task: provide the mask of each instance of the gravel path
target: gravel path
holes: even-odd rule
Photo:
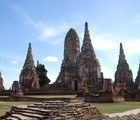
[[[119,113],[109,114],[105,114],[108,115],[109,117],[113,117],[117,116],[121,117],[125,115],[135,114],[133,115],[140,113],[140,109],[133,109],[135,110],[130,110],[125,112]]]

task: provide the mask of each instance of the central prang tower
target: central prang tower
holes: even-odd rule
[[[65,38],[64,47],[64,59],[69,58],[70,62],[74,64],[76,63],[77,57],[78,57],[80,53],[80,49],[79,38],[76,32],[72,27],[68,32]]]
[[[68,32],[65,38],[64,49],[64,58],[61,65],[61,70],[59,75],[55,83],[59,83],[62,85],[60,86],[65,86],[65,88],[72,90],[77,91],[80,93],[92,93],[96,91],[102,90],[103,86],[103,75],[100,68],[100,65],[97,58],[96,57],[91,41],[89,32],[88,28],[88,24],[86,21],[85,25],[85,29],[84,34],[83,44],[80,52],[79,38],[75,30],[71,28]]]
[[[78,55],[79,57],[80,51],[79,38],[76,32],[73,28],[71,28],[66,35],[65,39],[64,48],[64,58],[61,65],[61,70],[58,77],[56,81],[56,83],[60,83],[64,85],[67,89],[72,89],[76,91],[77,89],[78,72],[78,68],[76,62]]]

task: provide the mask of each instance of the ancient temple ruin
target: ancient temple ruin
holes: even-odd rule
[[[11,110],[5,114],[6,115],[0,117],[1,120],[139,120],[140,118],[140,113],[127,115],[110,117],[107,115],[101,113],[96,107],[84,102],[74,101],[69,101],[71,102],[59,100],[47,100],[39,103],[35,103],[31,105],[24,105],[12,106]]]
[[[123,84],[124,85],[124,89],[128,91],[132,91],[133,89],[134,83],[133,82],[133,78],[132,71],[130,69],[126,59],[125,56],[123,48],[122,43],[120,43],[120,50],[118,63],[117,67],[117,71],[115,73],[115,80],[114,84],[116,85],[117,84]]]
[[[79,92],[88,92],[92,93],[96,91],[101,90],[103,87],[103,75],[101,71],[100,66],[98,59],[97,59],[92,45],[88,28],[88,24],[86,21],[85,26],[85,27],[83,43],[80,53],[80,49],[79,38],[75,30],[72,28],[69,30],[65,38],[64,53],[64,60],[62,61],[61,70],[59,75],[56,81],[56,83],[61,83],[63,86],[65,83],[66,87]]]
[[[96,91],[101,90],[103,86],[103,75],[101,71],[99,62],[94,51],[94,49],[92,45],[89,32],[88,28],[88,24],[86,21],[85,26],[84,37],[80,55],[79,55],[77,60],[78,68],[78,72],[81,79],[82,85],[82,87],[85,83],[86,84],[88,92],[92,93]]]
[[[0,73],[0,91],[3,91],[4,89],[3,83],[3,79],[1,75],[1,71]]]
[[[32,51],[31,43],[29,43],[28,51],[26,57],[26,58],[22,71],[21,71],[19,80],[20,86],[23,90],[36,89],[40,88],[39,87],[39,80],[38,76],[36,72],[36,68],[35,67],[33,58]]]
[[[77,83],[79,78],[78,71],[78,67],[76,62],[77,60],[78,55],[79,57],[80,51],[79,38],[76,32],[72,27],[68,32],[65,38],[64,49],[64,58],[61,65],[61,70],[59,75],[56,81],[56,83],[60,83],[61,84],[67,88],[75,90],[77,90]]]
[[[50,101],[44,101],[41,103],[36,103],[32,105],[13,106],[11,109],[11,111],[4,115],[5,116],[0,117],[1,120],[12,120],[16,119],[32,120],[102,120],[107,117],[104,116],[106,115],[101,114],[99,110],[95,107],[90,104],[83,102],[76,101],[70,102],[58,100],[52,100]]]
[[[12,91],[11,95],[19,96],[20,94],[20,86],[18,81],[13,81],[12,87]]]
[[[19,77],[19,84],[18,81],[14,81],[12,87],[12,92],[17,95],[21,94],[19,93],[24,93],[25,95],[32,94],[68,94],[76,94],[80,96],[84,96],[84,98],[88,100],[86,101],[99,102],[105,102],[124,101],[125,97],[125,100],[138,99],[140,98],[140,64],[136,79],[134,84],[133,79],[133,75],[131,69],[130,69],[126,59],[125,56],[123,48],[122,43],[120,43],[120,47],[119,58],[116,72],[115,73],[115,80],[113,84],[113,81],[109,78],[104,78],[102,73],[101,70],[100,64],[96,56],[90,35],[89,28],[88,29],[88,24],[86,21],[85,25],[83,41],[81,48],[80,45],[79,38],[77,32],[72,28],[67,32],[64,43],[64,58],[62,62],[60,72],[54,84],[44,85],[43,84],[43,88],[39,83],[39,72],[37,73],[33,58],[32,51],[31,43],[29,43],[29,45],[24,65]],[[3,80],[0,72],[0,91],[4,90],[3,84]],[[47,71],[45,73],[47,76]],[[8,91],[9,93],[7,94],[12,94]],[[39,66],[39,63],[36,65]],[[3,94],[7,93],[4,93],[0,92]]]

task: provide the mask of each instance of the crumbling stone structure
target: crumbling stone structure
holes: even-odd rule
[[[118,63],[117,67],[117,71],[115,73],[115,80],[114,84],[120,84],[120,83],[124,85],[124,89],[128,91],[132,91],[133,89],[134,83],[133,82],[133,78],[132,71],[131,71],[127,62],[125,56],[123,48],[122,43],[120,43],[120,50]]]
[[[39,87],[39,80],[38,76],[36,72],[36,68],[35,67],[33,58],[32,51],[31,43],[29,43],[28,51],[27,54],[25,62],[22,70],[20,74],[19,81],[21,89],[25,90],[34,89],[38,89]]]
[[[92,45],[89,32],[88,28],[88,24],[86,21],[85,26],[84,37],[80,55],[79,55],[77,60],[78,68],[79,75],[82,80],[86,80],[81,82],[88,84],[87,85],[87,86],[89,93],[94,93],[94,92],[102,89],[103,87],[103,75],[101,71],[99,62],[94,51],[94,49]]]
[[[78,71],[78,67],[76,63],[77,59],[78,55],[79,57],[80,51],[79,38],[76,32],[72,27],[68,32],[65,38],[64,49],[64,58],[61,65],[61,70],[59,75],[55,83],[60,84],[66,88],[76,91],[77,91],[78,87],[77,89],[78,83],[77,85],[79,78]]]
[[[108,78],[104,79],[103,83],[104,81],[103,86],[103,90],[106,91],[112,91],[112,80],[110,79],[106,79]]]
[[[11,108],[11,112],[8,113],[4,116],[0,118],[1,120],[8,119],[17,119],[36,120],[103,120],[104,115],[101,114],[96,107],[94,107],[89,104],[82,102],[77,101],[69,102],[62,101],[58,100],[54,101],[45,101],[41,103],[37,103],[33,105],[23,106],[24,105],[18,106],[14,106]]]
[[[91,105],[84,102],[74,101],[68,102],[60,100],[51,100],[49,101],[45,101],[40,103],[36,103],[31,105],[26,106],[28,105],[13,106],[10,111],[11,112],[8,112],[3,116],[0,117],[1,120],[139,120],[140,118],[140,113],[128,115],[120,116],[122,117],[117,116],[113,117],[109,117],[108,115],[104,115],[100,113],[100,112],[96,107],[92,106]]]
[[[69,30],[65,38],[64,53],[64,60],[62,61],[61,70],[59,75],[55,83],[58,84],[58,83],[64,85],[68,88],[75,91],[80,92],[85,92],[93,93],[93,92],[101,90],[103,87],[103,75],[101,71],[99,62],[97,58],[96,57],[91,41],[88,28],[88,24],[86,21],[85,25],[85,29],[84,34],[83,44],[80,52],[79,38],[75,30],[72,28]]]
[[[1,75],[1,71],[0,73],[0,91],[3,91],[4,89],[3,83],[3,79]]]
[[[19,95],[20,87],[19,82],[18,81],[14,81],[12,85],[12,95]]]

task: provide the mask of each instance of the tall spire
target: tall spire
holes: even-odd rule
[[[32,50],[31,43],[29,43],[28,52],[27,56],[28,54],[29,56],[32,55]]]
[[[129,67],[129,64],[128,64],[126,59],[125,56],[122,44],[121,42],[120,44],[119,59],[118,61],[117,70],[115,73],[115,82],[113,83],[117,84],[120,83],[125,85],[125,89],[128,90],[132,90],[133,86],[132,88],[133,84],[133,76],[132,72]]]
[[[89,32],[88,28],[88,24],[89,23],[85,22],[85,27],[84,34],[83,45],[81,49],[82,49],[82,52],[89,50],[87,51],[91,51],[92,54],[92,51],[94,55],[95,54],[91,41]]]
[[[36,70],[34,63],[32,52],[31,42],[30,44],[29,42],[29,45],[27,53],[26,58],[22,71],[21,70],[19,81],[21,86],[23,90],[26,89],[38,89],[39,87],[39,80]]]
[[[121,42],[120,44],[120,49],[119,58],[119,62],[126,61],[124,52],[123,47]]]
[[[24,64],[24,68],[25,67],[29,66],[28,67],[31,65],[34,65],[33,55],[32,54],[32,50],[31,43],[29,43],[28,51],[27,52],[26,59]]]
[[[93,92],[95,90],[96,92],[96,90],[101,88],[102,87],[102,83],[103,77],[101,71],[99,62],[97,58],[96,57],[92,44],[90,37],[89,31],[88,28],[88,24],[89,23],[85,22],[85,28],[84,33],[83,44],[81,49],[81,53],[77,60],[78,67],[80,78],[81,78],[83,83],[86,82],[87,82],[88,90],[88,91]],[[86,81],[85,80],[86,78]]]
[[[86,21],[85,23],[85,27],[84,36],[84,40],[90,40],[91,42],[90,37],[88,27],[88,23]]]

